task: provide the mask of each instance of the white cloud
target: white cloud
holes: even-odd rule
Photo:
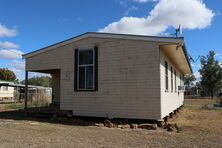
[[[0,51],[0,59],[10,59],[10,60],[22,58],[22,54],[24,54],[22,51],[14,49],[9,49],[5,50],[7,49],[3,49],[1,50]]]
[[[192,68],[198,69],[201,68],[201,64],[199,63],[191,63]]]
[[[160,0],[150,12],[148,16],[143,18],[137,17],[124,17],[122,18],[118,21],[110,24],[104,28],[99,30],[99,32],[123,33],[130,34],[153,35],[157,35],[163,33],[170,27],[176,27],[180,24],[182,25],[184,29],[203,29],[211,25],[212,20],[214,16],[215,15],[213,11],[207,8],[205,4],[200,0]]]
[[[19,78],[20,80],[20,76],[21,76],[23,71],[21,70],[20,70],[13,68],[9,67],[11,68],[7,68],[11,70],[15,73],[15,74],[18,80]]]
[[[12,49],[13,48],[14,49],[19,48],[19,45],[15,44],[16,43],[8,42],[9,41],[1,42],[0,40],[0,48],[8,49]]]
[[[13,29],[8,28],[0,23],[0,37],[13,37],[17,35],[17,30],[13,28]]]
[[[29,72],[29,77],[31,78],[32,77],[36,77],[47,76],[52,77],[50,76],[52,75],[43,73],[33,72]]]
[[[220,53],[216,53],[215,56],[216,57],[222,58],[222,54]]]
[[[156,2],[160,0],[133,0],[134,2],[143,3],[152,2]]]
[[[126,15],[130,15],[128,14],[133,11],[137,11],[139,9],[137,7],[133,6],[131,6],[131,7],[127,9],[124,13],[125,17]]]
[[[131,1],[129,0],[117,0],[115,1],[119,2],[120,5],[124,6],[128,6],[128,3]]]
[[[67,18],[61,18],[57,20],[59,24],[62,24],[68,22],[70,20]]]
[[[160,0],[116,0],[120,5],[125,6],[129,6],[129,5],[131,2],[142,3],[140,4],[144,3],[153,2],[157,2]]]
[[[220,53],[216,53],[215,55],[215,59],[218,60],[218,61],[221,66],[222,67],[221,63],[222,65],[222,54]]]
[[[14,60],[8,65],[10,66],[17,70],[25,70],[25,62],[23,61]]]
[[[194,75],[196,79],[196,81],[200,81],[201,80],[201,76],[199,72],[198,71],[194,73]]]
[[[24,78],[25,63],[24,61],[18,60],[13,60],[6,66],[10,67],[8,68],[13,71],[16,75],[19,80],[23,80]]]

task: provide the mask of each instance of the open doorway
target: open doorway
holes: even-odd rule
[[[27,106],[28,108],[33,107],[47,106],[51,106],[59,108],[60,102],[60,70],[56,69],[52,69],[52,70],[29,71],[28,73],[28,77],[26,79],[28,80],[27,95]],[[23,98],[19,100],[25,100],[25,86],[18,91],[16,92],[19,92],[19,98]],[[25,83],[25,79],[23,83],[24,85]]]

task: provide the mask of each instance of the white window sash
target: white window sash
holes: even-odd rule
[[[77,75],[77,90],[89,90],[94,90],[95,88],[95,50],[93,49],[80,49],[82,50],[78,50],[78,60]],[[82,51],[86,51],[87,50],[92,50],[93,52],[93,64],[81,64],[80,66],[79,61],[79,52]],[[87,82],[86,77],[86,67],[90,67],[88,66],[93,66],[93,88],[89,89],[90,88],[86,88],[87,87],[86,84],[86,80]],[[84,75],[85,80],[85,88],[81,88],[81,89],[79,87],[79,69],[80,67],[84,67],[85,73],[85,77]]]

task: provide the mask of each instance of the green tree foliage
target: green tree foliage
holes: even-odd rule
[[[42,86],[47,87],[51,87],[52,86],[52,82],[51,77],[47,76],[42,76],[40,77],[33,77],[29,79],[28,80],[28,84],[31,85]],[[25,84],[25,80],[24,80],[20,82],[23,84]]]
[[[0,68],[0,80],[9,81],[15,81],[16,80],[16,76],[14,72],[8,69],[4,68]]]
[[[189,88],[194,85],[194,82],[196,79],[194,75],[188,75],[184,77],[184,85],[187,87],[185,88]]]
[[[194,95],[196,91],[196,87],[194,83],[194,82],[196,79],[194,75],[187,75],[184,77],[184,81],[185,89],[188,93],[189,91],[189,95]]]
[[[213,99],[214,95],[214,92],[218,91],[220,89],[222,81],[222,72],[221,67],[219,63],[215,58],[215,52],[211,50],[208,54],[207,56],[202,56],[200,60],[201,64],[201,69],[199,69],[200,75],[202,76],[201,79],[200,84],[202,88],[210,94]]]

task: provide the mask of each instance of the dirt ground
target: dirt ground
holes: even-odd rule
[[[215,103],[215,100],[203,99],[190,100],[185,100],[185,107],[180,111],[181,112],[169,121],[172,123],[177,123],[182,130],[179,133],[175,132],[167,132],[166,130],[159,128],[156,130],[134,129],[113,129],[90,126],[82,126],[58,124],[28,120],[24,120],[21,118],[16,119],[14,118],[10,119],[10,115],[7,119],[0,114],[0,147],[17,147],[15,148],[23,147],[64,147],[62,148],[71,147],[136,147],[182,147],[186,148],[191,147],[222,147],[222,110],[215,110],[203,108],[207,104],[211,104]],[[4,106],[0,104],[0,110],[5,110]]]

